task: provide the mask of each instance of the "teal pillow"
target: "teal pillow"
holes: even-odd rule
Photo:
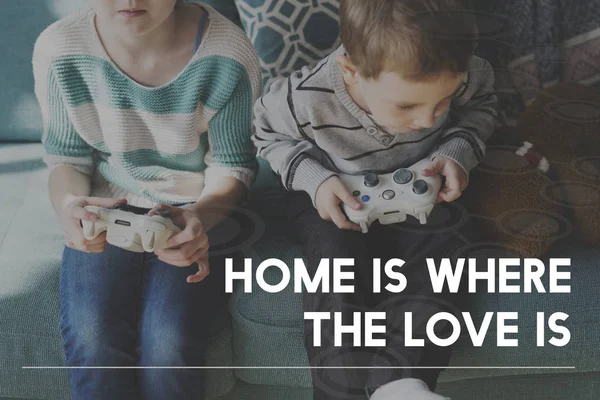
[[[263,73],[263,82],[266,87],[275,77],[285,76],[307,65],[313,65],[336,49],[339,44],[339,0],[235,0],[240,16],[243,27],[250,38],[259,56]]]

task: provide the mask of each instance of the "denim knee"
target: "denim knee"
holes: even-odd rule
[[[135,365],[136,359],[134,342],[135,338],[134,333],[122,326],[115,326],[108,323],[103,317],[90,310],[85,310],[80,307],[76,310],[72,310],[68,317],[63,314],[61,318],[61,328],[68,365],[93,365],[98,366]]]
[[[206,346],[206,338],[201,335],[195,335],[184,327],[178,325],[171,322],[158,325],[154,325],[151,329],[142,328],[141,336],[140,359],[140,364],[146,366],[199,366],[204,364],[203,359]],[[192,315],[187,318],[195,318]]]

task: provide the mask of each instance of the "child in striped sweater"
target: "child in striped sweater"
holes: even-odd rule
[[[91,10],[62,19],[45,30],[36,43],[33,58],[36,93],[44,118],[45,161],[50,168],[49,187],[51,201],[61,223],[66,243],[60,273],[60,319],[67,367],[202,366],[209,328],[219,308],[217,303],[225,299],[223,274],[228,235],[226,220],[240,224],[239,215],[233,211],[242,200],[255,175],[255,150],[251,140],[253,102],[259,97],[260,72],[255,52],[242,31],[214,10],[198,3],[184,4],[176,0],[91,0]],[[171,399],[203,398],[203,380],[199,369],[69,369],[72,399]],[[127,203],[151,213],[166,212],[183,230],[169,241],[171,248],[151,253],[132,253],[107,244],[105,234],[88,241],[83,238],[81,221],[96,218],[83,207],[93,204],[109,207]],[[223,251],[212,252],[220,242]]]

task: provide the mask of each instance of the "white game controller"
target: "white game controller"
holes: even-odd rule
[[[153,252],[157,250],[166,248],[166,242],[172,235],[180,230],[170,219],[156,215],[156,216],[139,215],[132,212],[95,206],[86,206],[85,209],[97,215],[98,219],[94,222],[90,221],[82,220],[84,237],[89,240],[96,238],[99,234],[105,231],[107,232],[106,241],[115,246],[131,251],[140,253],[145,252]]]
[[[354,210],[343,204],[343,209],[349,220],[359,225],[364,233],[368,232],[369,225],[378,219],[381,224],[392,224],[406,221],[407,215],[411,215],[418,219],[421,224],[425,224],[435,204],[442,181],[440,174],[433,177],[424,177],[421,172],[431,164],[429,160],[425,159],[407,168],[401,168],[392,173],[379,175],[372,173],[365,175],[355,175],[339,174],[339,177],[356,198],[362,203],[362,209]]]

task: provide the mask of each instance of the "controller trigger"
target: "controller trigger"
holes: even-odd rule
[[[360,225],[362,232],[363,233],[368,233],[368,224],[365,222],[361,222]]]
[[[155,235],[156,234],[152,231],[148,231],[147,229],[146,233],[147,235],[150,234],[150,238],[148,246],[150,249],[154,249]]]

